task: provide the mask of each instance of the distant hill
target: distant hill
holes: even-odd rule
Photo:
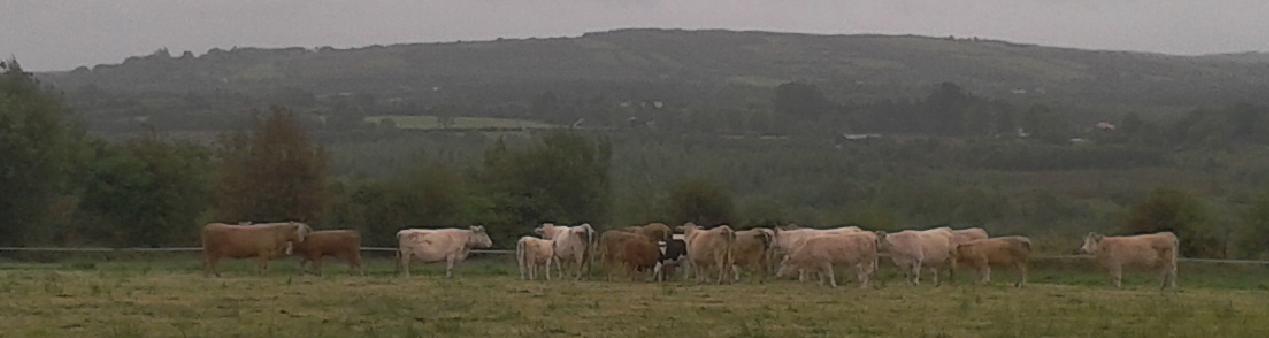
[[[1236,102],[1269,103],[1269,59],[1259,54],[1240,55],[1180,56],[1135,52],[1055,48],[991,40],[939,38],[908,35],[830,35],[712,30],[625,29],[564,38],[406,44],[347,49],[255,48],[212,49],[205,54],[173,56],[164,49],[149,56],[130,57],[122,63],[68,71],[39,73],[40,79],[65,91],[76,106],[88,116],[105,115],[122,118],[183,110],[220,110],[266,103],[324,106],[332,97],[370,95],[363,99],[413,110],[444,104],[459,107],[464,115],[514,115],[529,108],[534,97],[548,90],[585,99],[622,101],[652,98],[691,106],[728,105],[736,101],[763,102],[754,96],[787,81],[804,81],[818,85],[837,101],[862,101],[919,95],[938,82],[954,82],[978,94],[1001,98],[1147,110],[1156,107],[1192,107]]]

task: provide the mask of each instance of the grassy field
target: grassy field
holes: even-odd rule
[[[414,278],[395,277],[390,258],[371,258],[369,277],[350,276],[342,265],[328,263],[325,277],[298,276],[295,261],[278,262],[266,277],[255,276],[245,260],[225,265],[225,278],[204,279],[192,254],[161,257],[121,258],[77,257],[46,264],[0,259],[0,337],[415,337],[419,336],[542,337],[643,337],[661,335],[719,337],[1197,337],[1269,337],[1269,268],[1242,266],[1182,266],[1180,290],[1159,292],[1148,275],[1132,274],[1124,291],[1111,288],[1082,262],[1036,262],[1031,286],[1021,289],[1004,286],[1013,276],[1000,274],[994,286],[970,286],[963,275],[953,286],[903,286],[885,264],[876,287],[862,290],[850,285],[835,289],[787,281],[716,286],[682,282],[660,283],[585,281],[520,281],[506,257],[474,258],[461,268],[456,279],[446,280],[437,265],[418,269]]]
[[[466,129],[493,128],[527,128],[532,129],[551,128],[556,126],[539,122],[518,119],[482,117],[454,117],[449,129],[461,130]],[[408,130],[437,130],[444,129],[438,118],[434,116],[373,116],[364,118],[367,123],[377,124],[386,119],[390,119],[398,128]]]

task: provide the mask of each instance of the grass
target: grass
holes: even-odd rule
[[[454,117],[449,129],[461,130],[466,129],[495,128],[527,128],[532,129],[551,128],[556,126],[544,123],[526,120],[506,118],[476,117]],[[392,120],[398,128],[409,130],[437,130],[444,129],[436,116],[419,116],[387,115],[385,116],[374,116],[364,118],[367,123],[377,124],[386,119]]]
[[[1182,266],[1180,290],[1159,292],[1146,274],[1131,275],[1124,291],[1106,287],[1104,278],[1076,263],[1037,263],[1030,286],[1021,290],[1005,286],[1013,277],[1002,273],[991,286],[971,286],[963,275],[955,285],[911,287],[899,282],[890,266],[884,264],[879,284],[865,291],[850,285],[835,289],[787,281],[717,286],[678,282],[660,284],[593,281],[521,281],[505,257],[474,258],[458,269],[458,278],[446,280],[439,265],[416,269],[414,278],[395,277],[392,261],[384,256],[369,259],[370,276],[354,277],[340,264],[327,264],[326,276],[298,276],[294,261],[277,262],[268,276],[256,277],[249,262],[239,261],[224,265],[226,278],[202,278],[196,258],[186,254],[162,257],[103,260],[85,256],[52,263],[0,262],[0,328],[0,337],[51,337],[74,336],[119,337],[305,337],[533,336],[636,337],[661,335],[723,337],[885,336],[896,337],[1256,337],[1269,335],[1269,293],[1264,282],[1269,273],[1264,267],[1226,266]]]

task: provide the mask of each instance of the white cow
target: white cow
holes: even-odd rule
[[[590,224],[583,224],[576,226],[560,226],[549,223],[545,223],[534,231],[553,243],[553,259],[561,280],[564,275],[564,263],[567,262],[574,267],[577,281],[582,279],[584,266],[588,271],[590,267],[589,260],[593,259],[592,248],[594,244],[594,230]]]
[[[452,278],[452,271],[454,263],[464,261],[471,248],[487,248],[492,246],[492,241],[486,232],[483,226],[475,225],[465,229],[444,229],[434,230],[414,229],[400,230],[397,235],[399,244],[399,268],[404,270],[405,276],[409,278],[410,272],[409,263],[412,258],[416,258],[426,263],[445,261],[446,265],[446,278]]]

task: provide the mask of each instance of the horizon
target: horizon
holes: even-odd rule
[[[681,28],[691,30],[719,28],[734,31],[760,31],[817,34],[871,34],[973,37],[1064,48],[1147,52],[1172,55],[1206,55],[1268,50],[1269,3],[1246,0],[1206,3],[1181,0],[1102,2],[1083,0],[1061,2],[988,0],[966,4],[927,0],[878,1],[862,0],[832,1],[810,0],[797,6],[750,0],[710,0],[679,2],[660,0],[625,1],[601,0],[570,0],[541,4],[513,3],[491,0],[469,1],[413,1],[381,0],[353,3],[325,1],[280,0],[263,3],[239,0],[210,3],[173,3],[151,0],[124,0],[86,3],[74,0],[15,0],[0,16],[0,21],[12,26],[0,30],[0,54],[14,55],[31,71],[71,70],[79,66],[118,63],[130,56],[147,55],[159,49],[200,53],[213,48],[252,47],[260,48],[319,47],[350,48],[391,44],[538,38],[578,37],[587,32],[606,31],[622,27]],[[55,25],[59,22],[76,22],[72,25]]]

